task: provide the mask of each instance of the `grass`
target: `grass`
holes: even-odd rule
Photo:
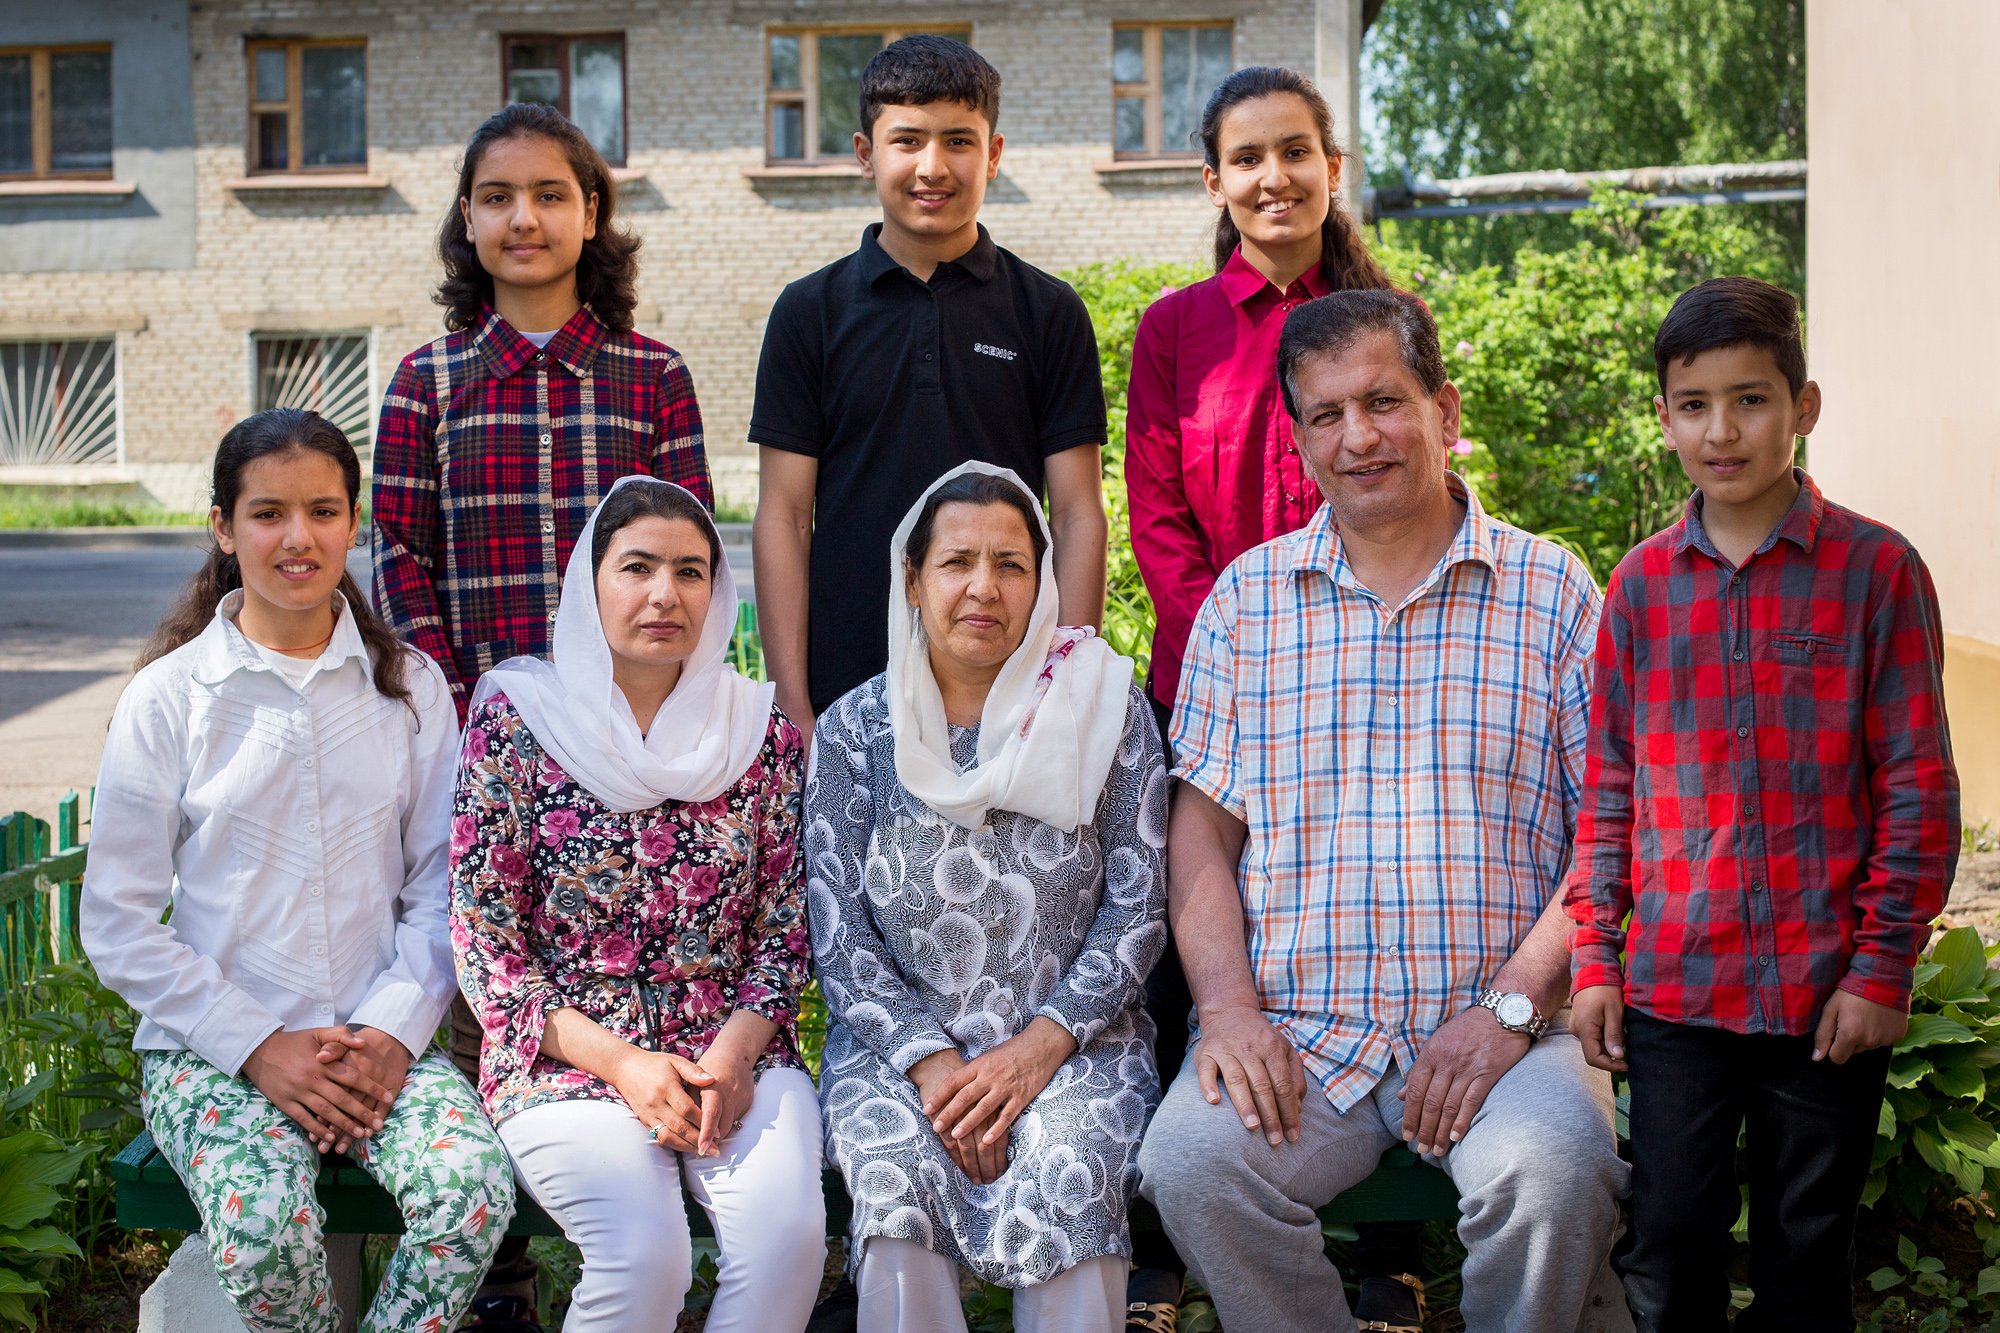
[[[200,526],[207,522],[206,513],[184,513],[147,506],[72,498],[62,499],[33,495],[11,496],[0,490],[0,529],[37,529],[91,527]]]

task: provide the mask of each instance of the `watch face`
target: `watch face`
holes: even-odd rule
[[[1495,1008],[1496,1017],[1504,1024],[1512,1028],[1525,1028],[1534,1018],[1534,1006],[1526,994],[1510,993],[1500,997]]]

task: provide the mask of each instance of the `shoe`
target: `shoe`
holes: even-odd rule
[[[1426,1314],[1425,1288],[1421,1279],[1410,1273],[1368,1276],[1362,1280],[1354,1312],[1358,1327],[1366,1333],[1423,1333]]]
[[[858,1294],[851,1281],[843,1277],[824,1299],[814,1306],[804,1333],[856,1333],[858,1315]]]
[[[1141,1268],[1134,1270],[1128,1279],[1126,1333],[1177,1333],[1179,1304],[1183,1285],[1179,1274],[1163,1269]]]
[[[463,1323],[459,1327],[462,1333],[543,1333],[543,1327],[535,1320],[536,1311],[532,1302],[519,1295],[486,1295],[475,1297]]]

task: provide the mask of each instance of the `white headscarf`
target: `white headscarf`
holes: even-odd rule
[[[591,553],[601,502],[578,538],[567,565],[554,630],[552,663],[528,656],[509,658],[481,676],[472,703],[504,690],[536,739],[571,776],[613,812],[632,813],[672,801],[703,802],[725,792],[748,768],[762,746],[769,724],[774,686],[754,683],[729,667],[726,654],[737,621],[738,597],[726,558],[711,573],[711,599],[699,637],[673,689],[643,736],[629,704],[612,677],[612,655],[599,618]],[[618,480],[605,500],[630,483],[668,486],[695,500],[684,488],[635,474]],[[716,532],[703,510],[706,536]]]
[[[1088,628],[1059,627],[1051,536],[1037,499],[1011,470],[968,461],[939,478],[905,516],[892,539],[887,698],[898,779],[914,796],[959,826],[976,829],[985,824],[990,809],[1010,810],[1068,831],[1092,819],[1122,736],[1134,666]],[[917,613],[906,601],[904,548],[929,496],[945,483],[972,472],[1003,478],[1023,493],[1045,540],[1037,599],[1023,640],[1002,666],[983,704],[975,765],[961,775],[951,760],[946,715]]]

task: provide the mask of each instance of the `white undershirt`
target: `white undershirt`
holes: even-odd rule
[[[245,638],[265,662],[302,692],[307,678],[318,663],[318,654],[310,658],[293,657],[259,643]]]
[[[522,332],[521,336],[537,347],[545,349],[548,344],[560,329],[546,332]]]

